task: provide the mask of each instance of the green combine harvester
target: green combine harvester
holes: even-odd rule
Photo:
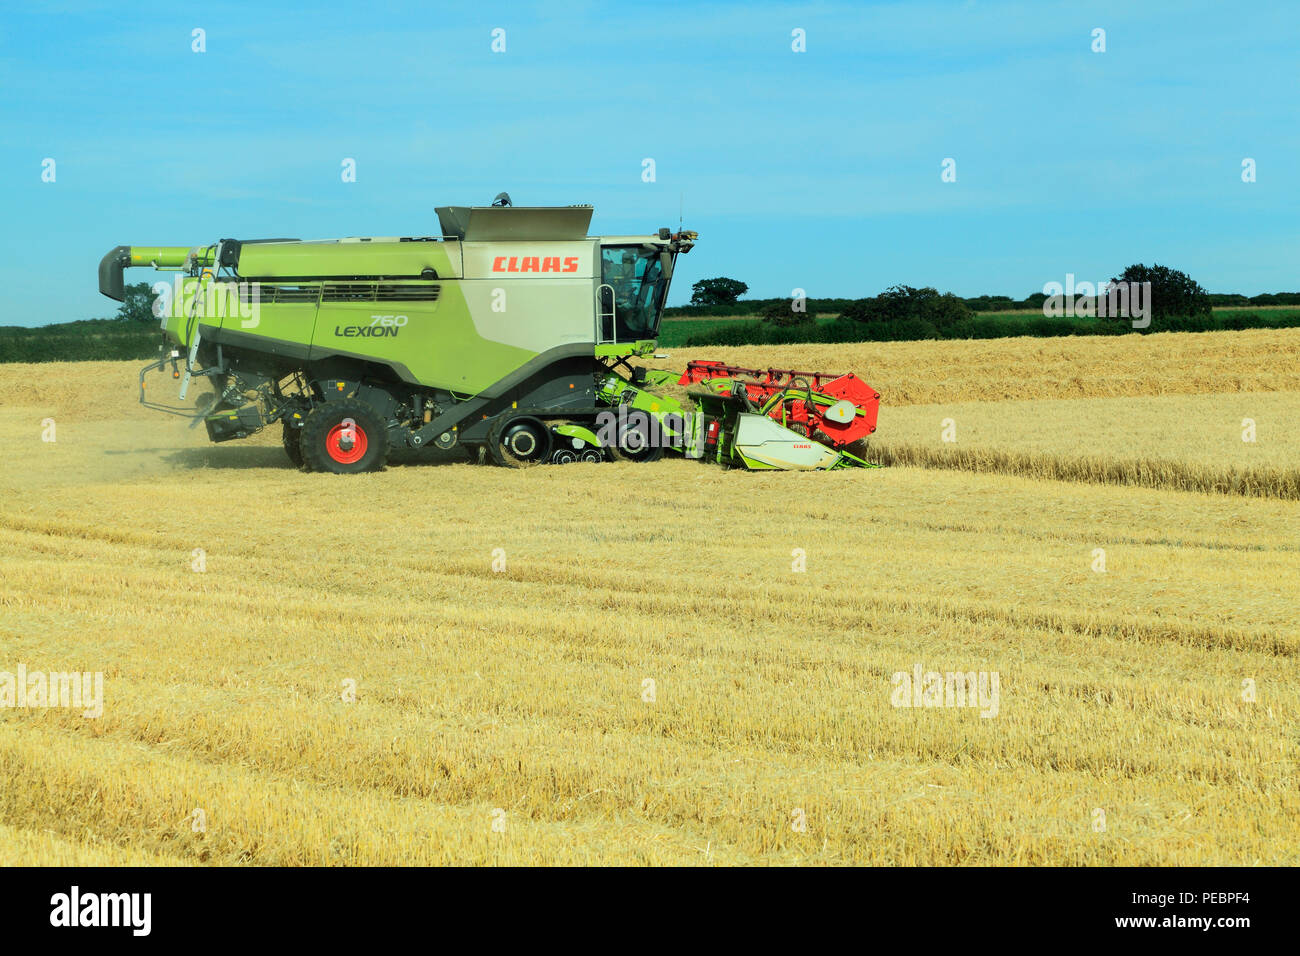
[[[655,391],[675,376],[632,364],[634,359],[652,355],[677,255],[691,251],[698,234],[662,228],[650,235],[589,237],[592,206],[514,207],[504,193],[489,207],[438,207],[441,237],[227,240],[200,247],[116,247],[99,264],[101,293],[121,302],[128,266],[175,272],[173,283],[156,285],[164,341],[158,359],[140,372],[140,401],[149,407],[203,421],[212,442],[243,438],[279,423],[289,460],[317,472],[352,473],[382,469],[393,447],[463,447],[473,459],[507,465],[659,459],[665,452],[755,469],[830,469],[868,464],[844,448],[874,432],[879,396],[855,376],[737,368],[714,362],[692,362],[678,382],[701,387],[687,394],[694,407]],[[179,383],[178,405],[155,400],[147,376],[168,370]],[[184,404],[196,378],[209,381],[213,393],[200,409]]]

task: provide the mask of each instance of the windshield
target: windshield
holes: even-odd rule
[[[632,341],[656,338],[660,310],[667,285],[658,249],[650,250],[640,246],[609,246],[602,248],[602,282],[614,290],[616,341]]]

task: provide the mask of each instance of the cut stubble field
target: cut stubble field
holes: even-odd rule
[[[1297,864],[1300,501],[1254,496],[911,466],[828,473],[732,473],[685,461],[513,469],[413,462],[355,478],[292,471],[272,434],[240,446],[209,447],[200,432],[134,407],[132,363],[0,367],[0,435],[12,451],[0,482],[0,668],[104,672],[104,714],[94,720],[64,709],[0,709],[0,862],[279,864],[460,863]],[[1295,470],[1295,439],[1286,437],[1300,391],[1300,333],[1268,331],[1115,339],[1017,340],[674,351],[665,368],[698,356],[757,366],[855,371],[883,393],[879,449],[938,443],[940,417],[957,421],[959,444],[1031,455],[1153,456],[1195,467],[1222,466],[1248,410],[1258,408],[1258,465]],[[966,707],[895,707],[892,675],[922,670],[997,673],[1001,695],[994,716]],[[1076,448],[1080,402],[1113,427],[1107,443]],[[1185,416],[1210,420],[1225,444],[1179,440]],[[44,418],[56,419],[57,442],[40,441]]]

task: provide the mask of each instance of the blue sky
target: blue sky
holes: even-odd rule
[[[97,294],[98,258],[116,244],[200,244],[223,238],[435,234],[437,205],[486,203],[504,188],[519,205],[593,203],[595,233],[645,232],[678,222],[679,202],[701,242],[680,264],[670,301],[682,303],[696,279],[724,275],[746,280],[753,295],[865,296],[899,282],[956,292],[1025,295],[1071,272],[1086,280],[1106,279],[1134,261],[1184,268],[1212,291],[1256,292],[1300,290],[1300,4],[1204,2],[935,2],[838,4],[484,3],[143,4],[116,2],[6,5],[0,13],[0,260],[0,324],[38,324],[114,314],[115,304]],[[356,159],[357,182],[341,182],[342,159]],[[205,29],[207,53],[190,51],[195,27]],[[955,159],[957,182],[941,182],[943,159]],[[505,29],[506,52],[491,52],[493,28]],[[1241,182],[1245,157],[1256,161],[1257,182]],[[656,182],[641,181],[644,158],[656,160]],[[56,161],[56,182],[40,181],[46,157]],[[806,31],[806,53],[790,49],[795,28]],[[1106,53],[1090,49],[1098,26],[1106,31]]]

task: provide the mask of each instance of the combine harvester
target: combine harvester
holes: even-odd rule
[[[514,207],[503,193],[490,207],[438,207],[442,237],[222,241],[199,247],[116,247],[99,263],[99,291],[121,302],[126,267],[146,266],[178,273],[159,299],[164,339],[159,359],[140,372],[140,401],[149,407],[203,421],[212,442],[243,438],[279,422],[290,461],[315,471],[354,473],[381,469],[393,446],[464,448],[477,460],[509,465],[658,459],[666,452],[753,469],[835,469],[869,464],[845,449],[875,431],[879,395],[854,375],[737,368],[714,362],[692,362],[678,383],[699,387],[687,393],[695,408],[658,392],[674,375],[633,365],[631,360],[653,354],[674,263],[698,238],[695,232],[660,229],[653,235],[588,237],[592,206]],[[146,398],[146,376],[170,368],[183,404],[194,379],[208,379],[214,392],[202,410]]]

